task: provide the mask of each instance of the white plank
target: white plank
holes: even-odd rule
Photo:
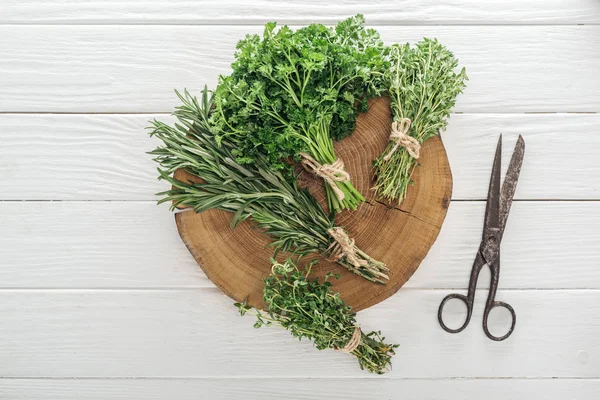
[[[0,202],[0,288],[157,288],[212,287],[179,238],[171,213],[164,207],[158,207],[150,202]],[[600,277],[597,271],[600,251],[597,225],[600,220],[600,202],[518,202],[513,205],[502,247],[502,267],[501,288],[600,288]],[[468,276],[480,239],[483,224],[484,202],[452,202],[440,235],[425,260],[406,286],[412,288],[466,288]],[[488,287],[489,275],[487,269],[482,272],[479,286]]]
[[[366,376],[350,355],[332,351],[317,351],[307,342],[299,342],[281,329],[269,328],[258,331],[252,327],[252,317],[241,318],[227,297],[215,289],[138,291],[0,291],[0,375],[4,377],[201,377],[241,376],[252,377],[339,377]],[[439,328],[436,316],[438,304],[447,291],[441,290],[406,290],[358,315],[363,329],[381,329],[389,341],[401,344],[395,357],[392,377],[426,378],[461,377],[577,377],[600,378],[600,290],[559,291],[499,291],[497,298],[511,303],[517,313],[517,326],[511,338],[504,342],[494,342],[485,337],[481,328],[481,311],[486,292],[480,290],[471,326],[461,334],[451,335]],[[498,334],[508,321],[499,313],[490,317],[490,329]]]
[[[333,2],[325,2],[317,0],[287,1],[258,0],[250,2],[239,0],[226,0],[215,2],[204,0],[192,2],[182,0],[149,2],[132,0],[84,1],[5,0],[0,16],[0,22],[7,23],[32,24],[40,23],[75,24],[253,24],[274,20],[290,23],[321,22],[333,22],[357,13],[363,13],[370,23],[388,24],[427,23],[471,23],[475,24],[500,23],[600,23],[600,5],[595,0],[550,0],[542,2],[533,0],[480,1],[476,0],[417,1],[413,0],[378,0],[367,2],[356,0],[340,0]]]
[[[448,154],[453,176],[453,199],[483,199],[487,197],[488,183],[499,133],[503,133],[503,166],[507,168],[519,133],[524,137],[526,144],[525,156],[515,196],[516,199],[600,199],[600,136],[595,133],[600,123],[600,115],[565,114],[549,115],[532,114],[524,115],[499,114],[465,115],[456,114],[451,116],[447,131],[442,135]]]
[[[501,248],[501,288],[600,288],[600,276],[597,268],[600,251],[595,233],[600,222],[600,202],[517,202],[512,206]],[[452,202],[440,234],[432,249],[415,274],[407,283],[407,287],[435,288],[456,287],[466,288],[472,263],[481,240],[485,208],[485,202]],[[490,275],[486,267],[480,275],[479,286],[488,288]]]
[[[156,179],[156,166],[147,153],[158,143],[146,135],[144,129],[153,118],[169,121],[168,115],[124,115],[0,114],[0,128],[3,144],[0,148],[0,181],[3,186],[0,196],[2,200],[156,200],[155,193],[166,189],[165,184]],[[508,161],[518,134],[522,134],[526,141],[526,156],[516,195],[516,199],[600,199],[600,136],[596,132],[600,122],[599,114],[454,114],[443,137],[454,177],[453,199],[484,199],[487,194],[487,184],[499,132],[504,132],[504,162]]]
[[[157,165],[146,152],[152,150],[160,141],[149,138],[145,129],[154,115],[59,115],[53,114],[31,115],[0,115],[0,128],[3,144],[0,148],[0,181],[3,187],[0,199],[9,200],[158,200],[156,193],[165,189],[165,185],[158,181]],[[167,122],[171,118],[163,115],[155,116]]]
[[[164,400],[169,399],[186,400],[209,399],[282,400],[286,399],[303,400],[314,400],[317,393],[320,398],[362,400],[370,398],[416,400],[435,400],[448,398],[466,400],[507,400],[531,400],[542,395],[545,400],[562,400],[567,399],[590,400],[595,399],[600,391],[600,379],[470,379],[420,380],[385,378],[375,379],[359,377],[345,379],[312,377],[278,378],[265,384],[257,382],[256,378],[226,377],[221,378],[189,379],[95,379],[91,380],[31,379],[0,379],[0,396],[5,400]]]
[[[0,202],[0,285],[11,287],[163,287],[212,286],[193,259],[178,235],[173,214],[165,207],[158,207],[152,202],[141,203],[87,202],[78,203],[62,202]]]
[[[0,25],[0,48],[4,51],[0,63],[0,112],[169,112],[175,103],[173,88],[199,89],[205,84],[214,85],[219,74],[228,72],[236,42],[248,32],[261,32],[260,26],[155,26],[151,28],[143,26],[30,26]],[[459,99],[456,109],[461,112],[598,112],[600,108],[600,80],[597,73],[600,61],[600,26],[395,26],[379,28],[386,41],[415,41],[424,36],[437,37],[450,48],[467,68],[471,79],[467,90]]]

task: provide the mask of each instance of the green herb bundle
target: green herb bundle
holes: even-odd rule
[[[187,92],[183,96],[178,94],[183,103],[174,113],[179,122],[172,127],[155,120],[150,134],[162,140],[163,145],[151,152],[162,168],[158,168],[161,178],[171,183],[174,188],[158,194],[166,196],[159,202],[173,202],[172,207],[183,206],[192,207],[197,213],[212,208],[233,212],[232,228],[249,217],[272,238],[276,254],[281,251],[303,255],[315,252],[330,257],[351,271],[373,282],[383,283],[388,278],[385,264],[375,260],[356,247],[343,229],[334,225],[333,216],[328,215],[308,191],[298,186],[295,179],[289,180],[279,171],[271,170],[262,156],[257,155],[253,164],[241,165],[236,162],[233,153],[234,145],[224,137],[219,146],[215,140],[215,127],[211,125],[210,113],[213,108],[213,98],[205,87],[201,104]],[[202,179],[203,183],[183,182],[171,176],[177,169],[183,169],[189,173]]]
[[[255,328],[276,324],[284,328],[299,339],[305,338],[312,340],[317,350],[330,349],[342,350],[353,355],[358,359],[360,367],[374,373],[381,374],[387,372],[391,367],[391,358],[397,345],[386,344],[380,332],[363,333],[356,325],[356,314],[341,299],[339,294],[331,290],[331,283],[327,280],[332,276],[328,274],[323,282],[309,279],[310,266],[304,271],[300,271],[294,263],[289,260],[282,264],[273,261],[272,272],[265,280],[263,301],[267,307],[267,312],[249,308],[245,303],[236,303],[241,315],[251,312],[257,317]]]
[[[358,15],[330,28],[316,24],[294,31],[285,26],[276,31],[276,23],[267,23],[263,36],[249,35],[238,43],[231,75],[221,77],[216,93],[214,122],[218,129],[217,140],[227,137],[237,145],[233,153],[238,163],[251,164],[264,154],[270,168],[274,170],[288,169],[287,158],[303,159],[303,164],[325,180],[329,209],[337,212],[343,209],[354,209],[365,199],[352,185],[341,161],[335,155],[333,141],[347,137],[354,129],[358,111],[368,111],[368,98],[379,95],[382,91],[383,72],[387,67],[383,44],[376,30],[363,28],[363,15]]]
[[[411,176],[418,159],[420,146],[424,141],[436,135],[446,127],[450,111],[455,104],[456,98],[464,89],[467,78],[465,68],[456,73],[458,62],[451,52],[436,40],[424,39],[413,48],[408,45],[392,45],[389,49],[390,66],[386,75],[386,84],[390,98],[394,125],[391,140],[384,152],[374,163],[376,178],[374,189],[379,197],[400,203],[404,199],[408,186],[411,182]]]

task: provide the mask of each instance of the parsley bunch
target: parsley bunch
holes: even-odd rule
[[[310,264],[306,271],[302,271],[289,259],[283,265],[272,260],[272,272],[264,281],[263,301],[267,307],[267,312],[249,308],[246,303],[234,303],[241,315],[251,312],[258,318],[254,325],[258,328],[275,324],[284,328],[300,340],[304,338],[312,341],[317,349],[343,349],[353,337],[356,327],[356,313],[341,299],[339,293],[331,291],[330,273],[323,282],[308,279]],[[381,374],[387,372],[391,367],[391,358],[397,345],[386,344],[380,332],[365,333],[360,330],[360,342],[350,353],[358,359],[360,367],[374,373]]]
[[[436,135],[447,126],[447,119],[458,95],[462,92],[468,79],[464,68],[457,72],[458,61],[449,50],[437,41],[425,38],[412,49],[408,44],[402,45],[394,44],[389,49],[390,66],[386,74],[386,83],[391,102],[391,109],[394,121],[400,122],[404,118],[408,118],[410,122],[409,135],[413,137],[420,143]],[[408,186],[411,182],[411,176],[417,161],[403,148],[398,148],[386,161],[384,157],[393,151],[394,143],[389,143],[383,154],[374,163],[376,178],[374,189],[380,197],[400,202],[404,199]]]
[[[239,163],[252,164],[263,154],[272,170],[289,169],[286,159],[299,159],[300,153],[307,153],[321,164],[332,164],[337,160],[333,146],[333,140],[340,140],[354,131],[357,114],[368,110],[368,99],[382,93],[383,71],[387,66],[383,44],[376,30],[364,28],[362,15],[358,15],[329,28],[316,23],[295,31],[285,26],[276,31],[276,23],[267,24],[262,38],[258,35],[249,35],[238,43],[231,75],[220,77],[215,103],[216,111],[213,115],[213,121],[218,129],[217,141],[226,137],[237,145],[233,153]],[[355,209],[365,198],[347,181],[336,181],[344,196],[343,200],[338,199],[330,185],[326,185],[329,210]]]
[[[154,120],[151,133],[164,143],[150,153],[156,156],[154,160],[160,164],[159,177],[171,183],[172,188],[159,194],[165,197],[158,202],[172,202],[172,208],[182,205],[192,207],[195,212],[216,208],[233,213],[232,228],[249,217],[273,239],[272,245],[276,252],[292,252],[299,255],[317,252],[325,256],[334,255],[336,247],[334,237],[328,232],[335,228],[333,216],[326,213],[320,205],[307,190],[299,187],[295,179],[287,179],[281,172],[270,169],[262,156],[258,156],[253,164],[239,165],[232,154],[236,146],[224,138],[219,146],[215,140],[216,129],[211,122],[210,117],[214,99],[205,87],[201,103],[187,92],[183,95],[178,94],[183,103],[174,113],[179,122],[172,127],[159,121]],[[360,265],[342,254],[337,254],[336,261],[351,271],[373,282],[385,283],[387,269],[385,264],[373,259],[357,248],[357,255],[361,261]],[[181,182],[170,175],[181,168],[189,173],[202,179],[203,183]]]

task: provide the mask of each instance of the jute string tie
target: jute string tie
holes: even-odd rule
[[[351,353],[353,351],[360,345],[362,333],[359,327],[355,325],[354,330],[354,331],[351,338],[350,339],[343,348],[337,350],[339,350],[347,353]]]
[[[331,258],[336,262],[345,257],[347,262],[354,266],[356,268],[358,268],[369,265],[367,261],[358,257],[356,250],[354,239],[351,239],[342,227],[335,227],[328,230],[328,232],[334,240],[328,250],[331,249]]]
[[[307,170],[322,178],[332,189],[336,195],[337,199],[341,201],[345,198],[344,192],[337,186],[336,182],[346,182],[350,181],[350,175],[344,169],[344,164],[342,160],[338,158],[332,164],[321,164],[308,154],[304,153],[300,153],[302,160],[302,166]]]
[[[416,139],[408,135],[411,124],[411,120],[407,118],[402,118],[400,122],[394,121],[392,124],[392,130],[390,136],[390,140],[395,142],[394,146],[388,154],[384,157],[384,161],[388,161],[391,157],[400,147],[404,147],[413,158],[418,159],[420,155],[420,151],[421,145]]]

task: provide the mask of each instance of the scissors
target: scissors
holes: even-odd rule
[[[446,296],[441,302],[438,312],[438,320],[442,328],[449,333],[458,333],[464,330],[469,323],[472,315],[477,281],[483,266],[487,264],[491,272],[491,281],[483,317],[483,329],[487,337],[496,341],[501,341],[509,337],[513,332],[516,321],[516,315],[514,309],[509,304],[495,300],[499,280],[500,266],[500,245],[516,188],[524,156],[525,144],[524,139],[519,135],[507,172],[503,185],[500,180],[502,141],[501,134],[497,145],[490,181],[486,207],[482,240],[474,261],[470,277],[467,296],[456,293]],[[443,321],[443,309],[447,302],[453,299],[458,299],[465,303],[467,310],[466,320],[462,326],[456,329],[448,328]],[[510,329],[504,336],[495,336],[490,333],[488,327],[488,318],[491,311],[498,307],[507,309],[511,313],[512,321]]]

